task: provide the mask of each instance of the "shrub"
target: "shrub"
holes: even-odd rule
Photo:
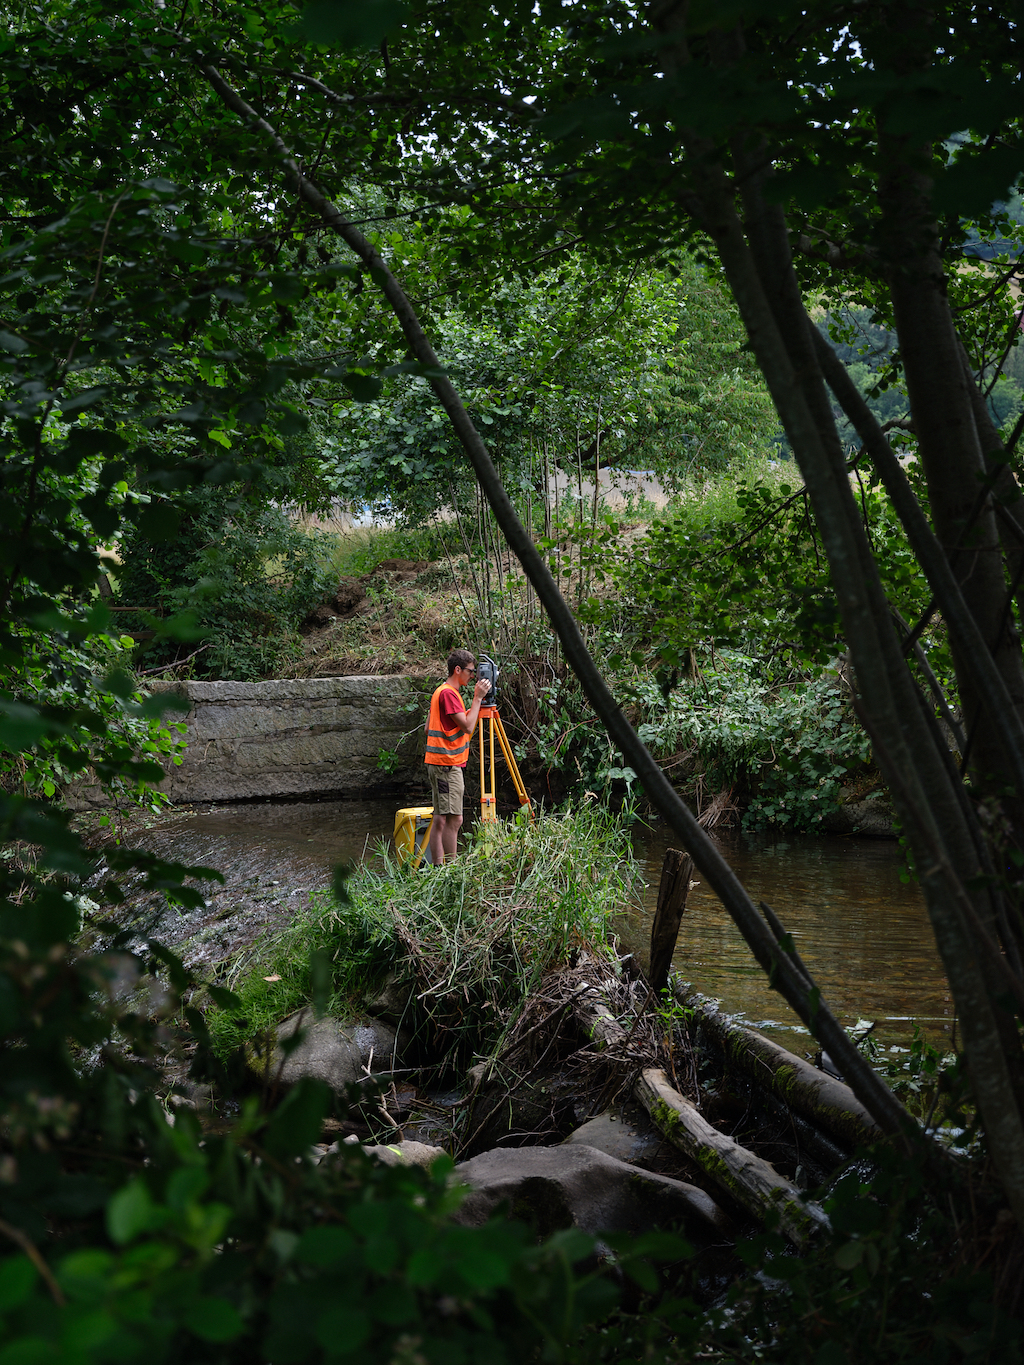
[[[130,527],[121,542],[120,600],[164,615],[187,611],[195,617],[196,635],[204,641],[194,669],[201,675],[226,679],[251,680],[267,676],[301,651],[296,627],[336,581],[330,563],[333,540],[319,531],[308,535],[294,528],[281,508],[268,501],[244,501],[225,489],[202,486],[176,497],[175,505],[181,516],[179,531],[173,542],[149,540]],[[180,649],[158,641],[143,653],[148,666],[167,662],[196,648]],[[125,616],[128,630],[136,626],[136,617]]]
[[[589,804],[574,812],[479,827],[476,840],[458,859],[444,867],[415,872],[395,861],[385,846],[346,881],[347,901],[320,894],[280,938],[239,961],[226,979],[241,1001],[237,1011],[213,1010],[208,1021],[215,1046],[222,1055],[314,999],[318,961],[330,975],[322,987],[329,1012],[348,1013],[394,969],[400,979],[430,978],[430,994],[418,1005],[419,1022],[429,1026],[436,1047],[450,1051],[452,1061],[463,1061],[476,1048],[488,1046],[513,1022],[542,974],[584,943],[609,953],[610,923],[638,895],[639,875],[623,825],[598,805]]]

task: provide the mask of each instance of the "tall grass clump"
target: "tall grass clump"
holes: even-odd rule
[[[328,892],[315,896],[284,933],[236,962],[226,981],[242,1002],[234,1011],[211,1010],[209,1021],[215,1048],[225,1054],[319,997],[331,1015],[353,1017],[388,984],[389,996],[408,1000],[402,1026],[414,1032],[422,1055],[447,1067],[465,1064],[475,1052],[489,1050],[508,1029],[545,973],[571,962],[582,949],[615,959],[610,924],[640,896],[642,881],[624,824],[593,801],[571,812],[478,827],[475,838],[457,860],[445,866],[414,871],[399,863],[386,845],[348,878],[344,902]]]

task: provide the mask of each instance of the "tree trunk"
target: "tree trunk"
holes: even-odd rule
[[[899,1137],[908,1150],[920,1136],[905,1109],[857,1050],[822,998],[821,993],[785,946],[778,941],[716,845],[701,828],[627,720],[587,650],[572,613],[562,597],[546,563],[521,524],[495,470],[486,447],[439,362],[405,294],[379,253],[302,172],[275,130],[247,104],[212,65],[202,65],[202,71],[220,98],[248,125],[268,139],[279,156],[286,177],[327,226],[337,233],[373,273],[401,326],[413,356],[420,361],[464,449],[512,551],[517,555],[587,696],[610,736],[636,774],[651,802],[690,851],[700,871],[722,901],[763,970],[811,1032],[831,1054],[883,1132]],[[944,1166],[946,1157],[936,1143],[926,1143],[922,1158]]]
[[[888,136],[882,130],[878,144],[886,166],[880,189],[888,279],[920,459],[926,476],[932,520],[963,594],[1019,715],[1024,722],[1024,660],[1012,615],[1006,610],[1008,593],[999,533],[990,498],[976,506],[986,470],[960,344],[950,308],[944,270],[930,204],[931,179],[918,167],[930,160],[930,149],[913,148],[905,138]],[[951,639],[970,749],[970,767],[977,786],[1000,796],[1017,785],[1007,764],[1003,733],[976,682],[959,640]],[[1024,812],[1016,797],[1009,804],[1019,843],[1024,828]]]
[[[770,154],[760,146],[757,172],[743,175],[744,224],[736,212],[737,185],[727,175],[715,145],[684,130],[680,133],[687,155],[688,181],[679,203],[713,239],[752,346],[804,478],[825,548],[862,699],[859,710],[910,840],[936,938],[960,1012],[969,1067],[995,1165],[1018,1221],[1024,1219],[1024,1130],[1018,1098],[1018,1046],[1008,1033],[1009,1016],[993,1000],[1002,987],[1002,963],[994,962],[984,932],[991,905],[984,891],[984,869],[956,780],[930,726],[903,655],[853,495],[818,364],[806,360],[802,296],[793,269],[788,236],[778,213],[763,203],[762,184],[770,169]],[[667,50],[666,75],[675,76],[691,61],[685,39],[685,5],[674,5],[661,12],[661,26],[676,33],[678,43]],[[802,320],[792,329],[798,303]]]

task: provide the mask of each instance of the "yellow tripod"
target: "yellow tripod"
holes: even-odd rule
[[[481,821],[492,822],[497,820],[496,807],[495,736],[496,735],[514,784],[521,805],[529,809],[531,821],[534,817],[532,806],[496,706],[481,707],[479,714],[479,748],[481,783]],[[489,754],[489,766],[485,759],[485,749]]]

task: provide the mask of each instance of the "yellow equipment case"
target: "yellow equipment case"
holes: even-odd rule
[[[427,845],[433,818],[433,807],[401,808],[396,814],[393,838],[399,861],[412,861],[415,868],[424,860],[429,864],[431,860]]]

